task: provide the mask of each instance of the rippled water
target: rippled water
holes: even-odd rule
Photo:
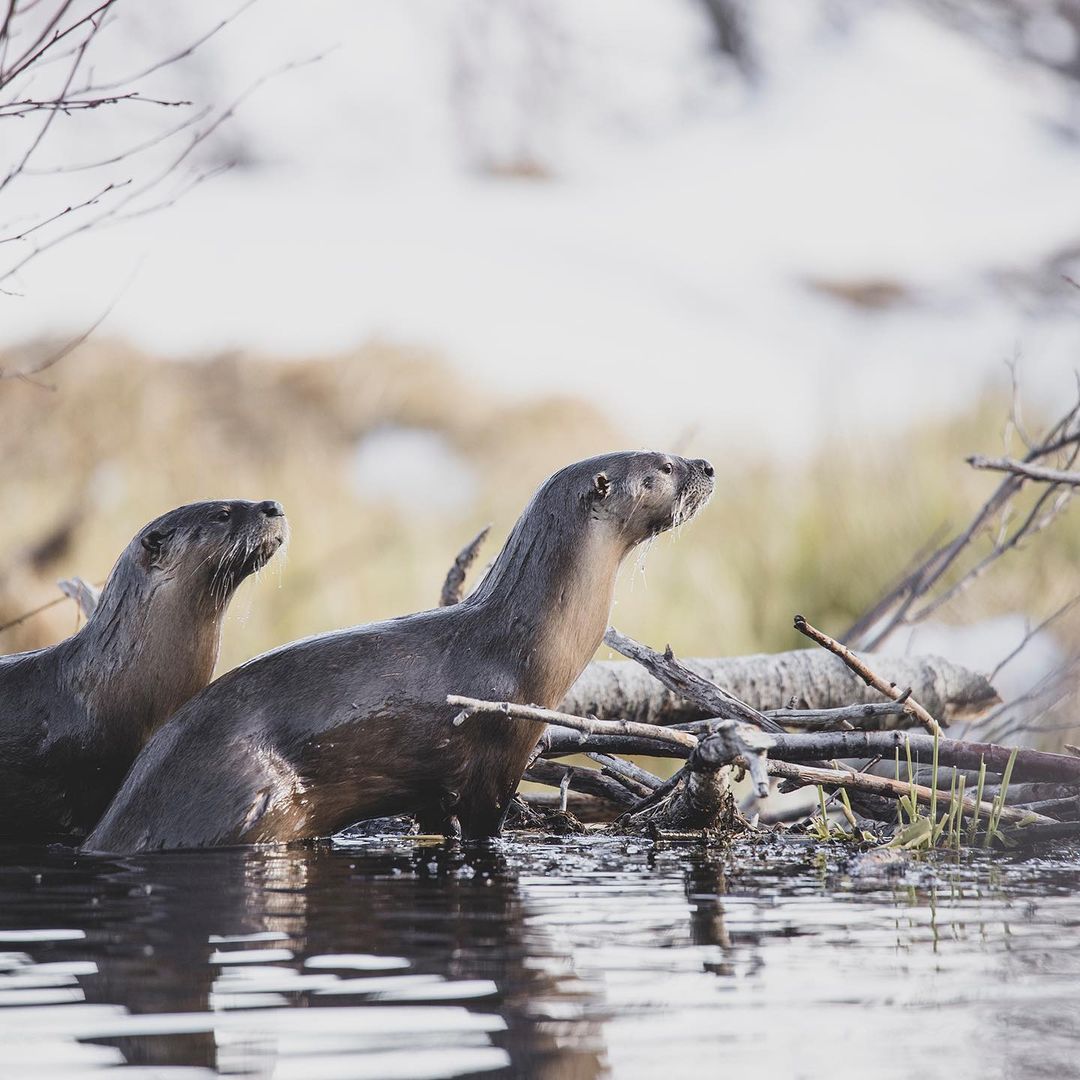
[[[744,843],[725,853],[628,841],[572,839],[505,842],[498,850],[373,840],[285,850],[239,850],[114,860],[27,849],[0,850],[0,1077],[85,1077],[123,1065],[122,1080],[151,1076],[177,1080],[221,1074],[275,1078],[501,1076],[586,1078],[596,1076],[1063,1077],[1080,1075],[1080,858],[908,863],[896,877],[805,842]]]

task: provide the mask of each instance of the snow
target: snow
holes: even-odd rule
[[[575,391],[607,406],[639,445],[669,439],[697,424],[714,444],[737,444],[759,454],[799,454],[825,433],[848,433],[960,408],[1017,352],[1028,388],[1050,402],[1070,390],[1080,344],[1080,293],[1049,276],[1051,295],[1023,275],[1080,236],[1080,150],[1059,132],[1074,105],[1058,80],[1012,62],[905,3],[834,4],[761,0],[753,6],[761,72],[748,88],[715,58],[698,4],[637,0],[631,10],[613,1],[441,5],[429,0],[320,0],[298,19],[294,5],[261,0],[209,47],[201,63],[223,101],[275,66],[339,43],[324,60],[273,79],[244,105],[232,134],[256,162],[196,190],[167,212],[74,240],[27,270],[20,298],[1,297],[0,343],[85,327],[116,301],[101,330],[167,355],[240,346],[289,355],[343,348],[374,338],[435,347],[454,365],[515,395]],[[885,310],[857,308],[809,283],[893,282],[905,295]],[[178,20],[155,23],[155,33],[180,42],[221,16],[206,2],[176,6]],[[1075,47],[1045,19],[1027,27],[1043,53],[1058,56]],[[524,161],[548,174],[539,180],[495,174]]]

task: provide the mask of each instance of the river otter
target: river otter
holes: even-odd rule
[[[295,840],[332,834],[362,818],[416,812],[425,831],[448,831],[456,818],[465,839],[498,835],[513,791],[543,726],[478,717],[456,728],[447,693],[556,706],[596,651],[608,623],[618,567],[635,545],[690,518],[713,492],[713,466],[661,453],[622,452],[590,459],[560,470],[543,484],[521,516],[492,568],[470,597],[453,606],[308,638],[260,656],[221,678],[181,709],[148,744],[85,848],[117,852]]]
[[[77,634],[49,648],[0,657],[0,837],[21,840],[80,840],[95,825],[144,744],[167,717],[210,681],[218,656],[221,624],[228,602],[241,580],[264,565],[287,537],[287,523],[279,502],[216,501],[191,504],[174,510],[149,523],[131,540],[113,567],[93,615]]]

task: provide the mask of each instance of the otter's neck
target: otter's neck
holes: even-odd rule
[[[543,513],[535,505],[522,517],[486,578],[464,603],[483,609],[482,625],[490,632],[493,656],[507,656],[510,668],[520,677],[519,698],[544,707],[555,707],[598,649],[609,622],[618,568],[629,549],[618,536],[589,520],[587,509],[578,506],[562,507],[555,513]]]
[[[133,582],[127,575],[114,573],[103,591],[99,604],[85,626],[66,643],[66,675],[83,695],[87,705],[89,730],[83,734],[90,739],[103,737],[117,747],[129,744],[136,752],[149,737],[177,708],[210,682],[219,653],[221,624],[227,599],[205,610],[195,608],[199,601],[177,589],[155,589],[144,582]]]

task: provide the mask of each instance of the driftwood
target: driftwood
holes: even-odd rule
[[[539,759],[532,762],[523,778],[561,788],[560,810],[566,809],[566,793],[571,789],[607,799],[617,805],[630,803],[630,813],[624,820],[624,827],[730,832],[739,818],[728,780],[728,766],[737,764],[748,771],[759,795],[767,794],[766,752],[774,745],[774,737],[748,724],[726,718],[700,739],[693,734],[659,726],[574,716],[540,708],[504,702],[492,702],[456,695],[448,695],[447,703],[461,709],[454,722],[457,726],[476,714],[500,716],[512,721],[555,723],[560,750],[554,751],[549,729],[542,742],[545,752],[585,752],[601,766],[599,772]],[[635,764],[614,758],[595,748],[595,740],[616,740],[624,753],[627,739],[650,748],[661,746],[688,759],[680,780],[665,782]]]
[[[864,684],[838,658],[820,650],[804,650],[729,658],[682,659],[683,666],[708,680],[726,687],[728,692],[763,713],[788,708],[792,699],[809,709],[818,710],[880,703],[880,695]],[[618,717],[637,722],[668,725],[710,718],[716,714],[686,700],[660,683],[638,664],[624,661],[597,661],[590,664],[559,705],[562,711],[573,714]],[[913,695],[934,715],[950,722],[976,716],[1001,700],[987,679],[945,659],[931,656],[912,657],[863,654],[865,659],[882,677],[903,687],[911,687]]]
[[[984,768],[986,775],[1009,773],[1018,780],[1050,781],[1037,791],[1031,783],[1026,806],[1004,801],[995,811],[1000,822],[1022,827],[1076,817],[1080,803],[1080,757],[1016,749],[900,731],[827,731],[767,734],[748,724],[729,719],[695,724],[696,732],[634,722],[602,720],[512,704],[489,702],[451,695],[447,702],[463,709],[455,723],[479,712],[530,722],[553,720],[539,746],[550,757],[585,752],[602,766],[599,772],[539,760],[525,777],[561,787],[564,801],[568,787],[598,795],[618,806],[628,806],[622,827],[729,831],[741,824],[730,791],[727,766],[736,764],[749,769],[760,797],[767,792],[766,774],[791,783],[849,790],[855,795],[896,800],[910,796],[927,805],[949,802],[943,791],[917,782],[863,772],[847,764],[820,765],[818,758],[889,757],[903,749],[903,758],[933,758],[936,749],[940,783],[956,769]],[[666,782],[613,754],[655,753],[657,747],[670,755],[688,758],[680,773]],[[960,801],[965,812],[990,818],[993,805],[988,785],[980,802],[970,792]]]
[[[846,758],[887,757],[891,763],[895,750],[899,750],[902,763],[906,760],[905,745],[910,746],[912,757],[917,757],[925,764],[933,756],[934,740],[930,735],[910,732],[840,732],[775,735],[775,746],[769,752],[771,757],[791,761],[806,761],[822,758]],[[1018,781],[1072,782],[1080,786],[1080,757],[1025,749],[1018,749],[1011,777]],[[941,737],[938,741],[938,766],[977,770],[982,761],[988,772],[999,773],[1005,771],[1012,749],[994,744],[969,742]],[[939,771],[939,786],[949,780]]]

